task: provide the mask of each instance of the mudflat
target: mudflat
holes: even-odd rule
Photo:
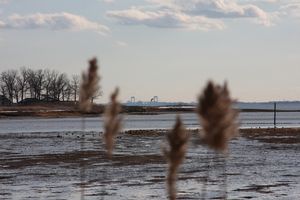
[[[131,130],[120,134],[117,139],[113,158],[109,159],[106,155],[102,141],[102,133],[96,132],[82,132],[20,133],[0,134],[0,199],[79,199],[83,197],[87,199],[167,199],[165,180],[167,165],[166,161],[162,154],[162,147],[164,146],[166,130]],[[190,130],[192,136],[186,158],[179,171],[177,185],[179,199],[222,199],[226,194],[228,199],[300,199],[300,129],[294,128],[280,128],[278,129],[240,129],[240,136],[230,142],[230,152],[225,156],[214,152],[199,144],[198,130]]]

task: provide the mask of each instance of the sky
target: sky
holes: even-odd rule
[[[148,101],[154,96],[158,96],[160,101],[173,101],[194,102],[209,79],[221,84],[227,81],[233,98],[244,101],[300,100],[300,0],[42,0],[0,0],[0,71],[11,69],[17,69],[23,66],[35,69],[46,68],[55,69],[70,75],[82,73],[87,67],[87,62],[90,58],[97,57],[100,65],[101,85],[103,92],[100,102],[107,102],[109,94],[119,85],[121,92],[121,101],[125,102],[135,95],[136,100]]]

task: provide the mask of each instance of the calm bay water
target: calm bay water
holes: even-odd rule
[[[34,118],[12,119],[4,119],[0,120],[0,133],[47,132],[79,131],[82,130],[83,121],[84,119],[86,131],[103,131],[103,117],[91,117],[89,118],[66,118],[44,119]],[[173,112],[168,114],[150,115],[127,115],[123,116],[124,120],[123,129],[127,130],[144,129],[168,129],[172,127],[176,116]],[[273,112],[250,112],[248,113],[240,113],[238,122],[242,128],[269,127],[273,127]],[[277,127],[300,127],[300,112],[282,112],[277,114]],[[181,115],[187,128],[198,128],[199,126],[198,117],[192,113],[182,113]]]

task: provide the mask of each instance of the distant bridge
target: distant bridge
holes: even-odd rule
[[[129,101],[123,105],[128,106],[134,106],[151,107],[195,107],[196,105],[195,103],[191,103],[175,102],[159,102],[158,99],[154,99],[152,98],[149,102],[139,101]]]

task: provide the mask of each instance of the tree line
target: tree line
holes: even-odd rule
[[[80,75],[72,75],[70,78],[66,73],[61,73],[55,70],[45,69],[38,69],[36,70],[24,67],[17,70],[8,70],[1,72],[0,77],[0,95],[2,95],[9,99],[12,102],[18,103],[22,101],[27,98],[32,98],[41,101],[51,102],[56,101],[78,101],[80,82]],[[101,94],[99,90],[94,98],[95,98]]]

